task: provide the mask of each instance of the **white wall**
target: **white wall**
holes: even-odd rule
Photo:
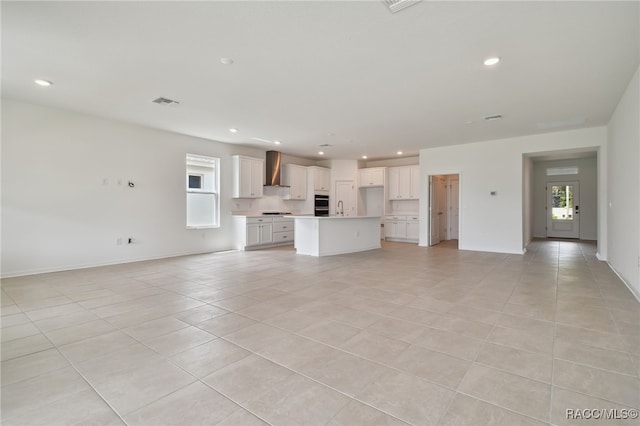
[[[587,240],[597,240],[597,213],[598,209],[597,198],[597,157],[568,160],[559,160],[535,162],[534,167],[533,192],[533,210],[534,236],[545,238],[546,234],[547,217],[545,208],[546,204],[546,187],[548,182],[579,181],[579,201],[580,239]],[[550,167],[569,167],[577,166],[579,170],[578,175],[546,176],[546,169]]]
[[[420,150],[421,175],[460,174],[461,207],[460,205],[460,249],[509,253],[522,253],[524,248],[523,223],[523,154],[582,148],[591,148],[595,149],[604,145],[606,140],[606,127],[593,128],[511,138],[445,147]],[[428,187],[421,187],[420,210],[420,245],[427,246],[428,202]],[[497,191],[497,196],[491,196],[490,191]]]
[[[230,249],[233,245],[231,211],[236,209],[235,200],[231,200],[232,155],[239,154],[263,158],[266,151],[235,146],[66,111],[9,100],[2,101],[2,276],[11,276],[194,253]],[[221,158],[221,227],[216,229],[186,230],[185,156],[188,152]],[[263,204],[285,202],[268,198],[253,202],[253,208],[260,209]],[[116,245],[117,238],[134,238],[134,244]],[[127,180],[135,182],[135,188],[128,188]]]
[[[640,100],[639,67],[619,103],[607,127],[608,133],[607,163],[608,173],[607,187],[608,225],[608,262],[640,300],[640,147]]]
[[[353,181],[355,187],[357,188],[358,165],[358,161],[354,160],[331,160],[318,163],[323,167],[327,167],[331,168],[331,185],[329,206],[331,215],[336,214],[336,206],[335,193],[336,181]],[[358,211],[358,207],[357,203],[358,199],[356,190],[354,190],[354,201],[356,204],[356,211]]]

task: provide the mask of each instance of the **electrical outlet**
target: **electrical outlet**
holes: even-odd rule
[[[133,238],[129,237],[131,238],[128,238],[127,242],[128,244],[132,244],[133,242]]]

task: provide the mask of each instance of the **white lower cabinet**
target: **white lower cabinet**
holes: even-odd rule
[[[390,220],[385,220],[385,239],[406,239],[406,219],[399,219],[397,217]]]
[[[385,240],[404,242],[418,242],[419,234],[419,220],[418,216],[390,215],[385,217]]]
[[[272,243],[273,239],[273,223],[252,223],[248,222],[246,226],[247,231],[246,236],[246,246],[252,246]]]
[[[419,216],[407,216],[406,237],[408,241],[415,242],[419,242]]]
[[[294,219],[289,218],[285,217],[273,217],[273,243],[276,244],[286,243],[291,244],[294,240]]]
[[[292,244],[294,239],[294,219],[279,216],[273,217],[265,217],[261,216],[255,217],[239,216],[235,216],[234,219],[236,239],[236,249],[241,250],[246,250],[270,247],[280,245],[285,245]]]

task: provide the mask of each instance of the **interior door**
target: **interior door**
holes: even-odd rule
[[[355,193],[354,181],[336,181],[335,199],[333,203],[337,216],[342,211],[344,211],[344,216],[356,216]],[[338,207],[340,201],[342,201],[340,209]]]
[[[429,176],[429,218],[430,216],[429,225],[429,245],[435,245],[441,242],[440,236],[440,232],[439,217],[438,212],[439,210],[437,204],[438,200],[437,189],[437,176]]]
[[[459,179],[454,179],[450,181],[450,207],[449,211],[450,215],[450,239],[459,239]]]
[[[450,239],[447,232],[447,192],[446,177],[440,176],[436,178],[436,188],[437,200],[439,223],[439,237],[441,241]]]
[[[558,238],[580,238],[579,203],[579,182],[571,181],[573,182],[549,182],[547,185],[547,236]]]

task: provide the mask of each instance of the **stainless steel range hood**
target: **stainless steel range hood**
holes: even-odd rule
[[[280,184],[281,170],[281,152],[277,151],[266,151],[266,173],[265,186],[288,187]]]

